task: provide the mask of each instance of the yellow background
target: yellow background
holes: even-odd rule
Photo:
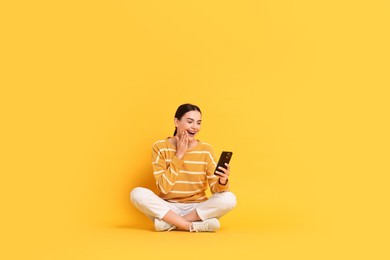
[[[239,257],[254,259],[389,259],[389,115],[389,14],[389,1],[285,1],[113,1],[10,1],[1,4],[0,13],[1,38],[0,96],[1,122],[1,203],[1,259],[133,259],[140,257],[193,259]],[[222,230],[212,234],[193,234],[181,232],[155,233],[149,220],[134,209],[128,200],[129,192],[135,186],[153,187],[150,160],[151,144],[173,134],[173,115],[178,105],[187,102],[199,105],[203,113],[203,126],[199,138],[213,145],[218,155],[223,150],[233,150],[231,185],[238,199],[238,206],[221,220]]]

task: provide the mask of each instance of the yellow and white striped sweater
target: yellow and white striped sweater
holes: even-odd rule
[[[207,200],[206,194],[207,186],[210,187],[211,193],[229,191],[229,183],[223,185],[218,182],[219,178],[213,174],[216,166],[216,160],[214,152],[210,144],[199,141],[197,146],[189,150],[188,149],[181,160],[175,156],[176,151],[176,147],[166,139],[155,142],[152,147],[152,161],[153,171],[157,187],[160,192],[159,197],[170,202],[175,202],[190,203],[201,202]]]

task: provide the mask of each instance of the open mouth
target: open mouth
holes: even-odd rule
[[[193,136],[197,133],[195,131],[191,131],[187,130],[187,131],[190,136]]]

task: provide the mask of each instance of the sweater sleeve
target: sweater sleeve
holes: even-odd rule
[[[175,156],[174,155],[170,162],[169,161],[170,158],[166,158],[166,154],[176,152],[176,150],[167,148],[160,148],[155,144],[152,148],[152,160],[153,172],[156,183],[158,189],[161,193],[165,194],[169,193],[172,189],[173,185],[175,184],[176,180],[179,175],[179,171],[182,167],[184,161]]]
[[[207,158],[207,166],[206,171],[208,183],[211,193],[213,194],[217,192],[222,192],[229,191],[230,187],[230,185],[228,181],[225,186],[219,183],[219,177],[215,175],[214,174],[217,162],[213,148],[210,145],[209,155]]]

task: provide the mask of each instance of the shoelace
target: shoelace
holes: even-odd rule
[[[177,228],[175,227],[177,226],[173,226],[166,231],[169,232]]]
[[[166,231],[168,232],[173,230],[176,229],[176,226],[174,226],[162,220],[155,220],[159,223],[157,225],[161,227],[158,229],[161,231]],[[161,226],[162,224],[163,226],[162,228]]]
[[[190,228],[190,232],[198,232],[198,231],[194,229],[193,225],[191,225]]]
[[[208,229],[208,223],[206,222],[202,222],[198,223],[192,223],[192,225],[190,227],[190,232],[192,232],[207,231]]]

